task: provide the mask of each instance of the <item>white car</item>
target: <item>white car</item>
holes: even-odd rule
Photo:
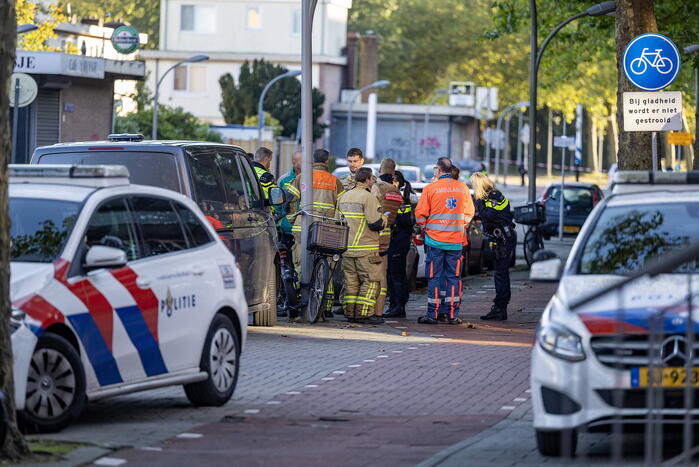
[[[397,165],[395,169],[402,172],[407,181],[413,185],[422,181],[422,174],[419,167],[404,165]],[[350,171],[348,167],[339,167],[333,171],[333,175],[339,178],[346,176]],[[378,175],[380,164],[376,163],[373,163],[362,166],[372,169],[374,175]]]
[[[681,376],[687,363],[696,368],[698,360],[686,361],[694,353],[684,338],[687,328],[687,287],[691,272],[694,295],[697,290],[698,259],[689,257],[684,266],[652,277],[644,276],[586,303],[579,301],[618,283],[654,261],[699,243],[699,190],[696,174],[678,173],[618,172],[615,176],[615,188],[613,194],[599,203],[587,219],[575,243],[562,273],[559,286],[541,317],[531,359],[531,388],[535,429],[539,451],[544,455],[571,455],[575,453],[578,431],[612,424],[616,419],[629,424],[648,414],[647,395],[649,366],[658,365],[662,367],[665,406],[656,412],[665,423],[684,414]],[[531,279],[557,279],[562,262],[555,258],[533,263]],[[662,330],[655,332],[650,325],[659,315],[663,309]],[[699,373],[695,368],[692,378],[697,381]],[[652,349],[651,339],[659,341]]]
[[[78,416],[85,403],[114,395],[171,385],[183,385],[188,399],[196,405],[221,405],[231,397],[237,382],[240,355],[247,333],[247,307],[237,262],[192,200],[171,190],[130,184],[125,166],[95,166],[44,165],[38,166],[10,166],[10,176],[12,343],[14,358],[15,401],[22,426],[29,431],[54,431],[63,428]]]

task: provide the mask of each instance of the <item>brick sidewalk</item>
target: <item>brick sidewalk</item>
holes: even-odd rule
[[[527,399],[529,357],[534,325],[539,313],[520,309],[543,309],[555,288],[549,285],[532,287],[521,277],[513,277],[512,321],[486,324],[476,320],[492,299],[492,278],[469,278],[464,317],[477,326],[419,325],[414,320],[424,312],[425,295],[413,295],[409,309],[409,319],[393,321],[372,330],[388,339],[373,356],[346,359],[333,370],[320,373],[316,379],[296,388],[276,394],[273,398],[223,413],[220,421],[199,426],[161,443],[113,452],[108,458],[125,460],[132,465],[181,465],[188,464],[231,465],[413,465],[496,424]],[[296,357],[309,359],[323,358],[323,340],[318,338],[318,353]],[[352,346],[347,346],[347,356],[352,356]],[[313,328],[309,328],[308,337],[313,338]],[[367,329],[356,328],[358,334]]]

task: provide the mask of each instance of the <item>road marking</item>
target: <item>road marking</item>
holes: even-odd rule
[[[402,351],[398,350],[394,350],[390,352],[394,353],[402,353]]]
[[[302,393],[298,391],[289,391],[284,394],[289,395],[299,395]]]
[[[401,327],[403,326],[399,327],[397,326],[394,328],[399,329],[407,329],[407,327]]]
[[[355,365],[350,365],[347,367],[352,368],[358,368],[362,366],[359,364],[353,364]]]
[[[390,324],[395,324],[399,322],[397,321],[393,321],[385,320],[385,323]]]
[[[526,391],[525,389],[525,393],[531,393],[531,389],[527,389]]]
[[[138,449],[146,451],[150,451],[157,452],[163,451],[163,448],[159,447],[143,446],[141,447],[138,448]]]
[[[268,401],[267,404],[270,405],[280,405],[281,403],[281,401]]]
[[[258,409],[248,409],[244,410],[245,415],[246,414],[256,414],[260,412],[260,410]],[[186,436],[180,435],[177,437],[189,437],[191,438],[196,437],[194,436]],[[196,436],[197,437],[201,437],[203,435],[198,435],[200,436]]]
[[[406,349],[411,350],[416,350],[419,348],[415,347],[409,347]]]
[[[502,405],[501,410],[513,410],[517,407],[513,406],[503,406]]]
[[[388,356],[386,355],[380,355],[376,357],[374,358],[388,358]]]
[[[435,335],[431,335],[431,337],[444,337],[444,335],[440,334],[433,334]],[[418,344],[421,345],[431,345],[429,344]]]
[[[103,457],[99,459],[98,459],[93,463],[97,465],[112,466],[118,466],[126,463],[127,461],[124,459],[107,457]]]
[[[522,398],[518,397],[513,399],[514,402],[526,402],[527,400],[526,398]]]
[[[310,385],[306,385],[303,387],[310,388],[316,388],[319,386],[314,384],[308,384]]]
[[[368,360],[364,360],[364,362],[371,363],[371,362],[375,362],[375,360],[371,359],[366,359]]]
[[[330,381],[336,379],[333,377],[325,377],[320,379],[323,381]]]
[[[347,372],[345,371],[337,370],[339,371],[333,371],[333,374],[344,374]]]
[[[477,294],[484,294],[487,292],[485,291],[476,291]]]

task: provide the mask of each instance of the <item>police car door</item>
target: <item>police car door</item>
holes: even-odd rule
[[[141,281],[139,288],[149,290],[157,301],[157,320],[158,342],[164,364],[169,373],[198,366],[204,336],[208,330],[210,313],[216,295],[212,267],[216,269],[216,262],[211,253],[207,253],[207,246],[196,247],[187,238],[186,228],[181,222],[176,203],[168,199],[141,195],[129,198],[140,237],[144,258],[135,264],[133,268]],[[216,243],[210,242],[208,247],[213,247]]]

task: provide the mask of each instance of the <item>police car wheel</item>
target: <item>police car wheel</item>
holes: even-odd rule
[[[34,351],[28,373],[27,390],[24,410],[18,412],[18,422],[24,432],[54,432],[63,429],[79,416],[86,402],[85,389],[85,374],[78,353],[67,340],[56,334],[46,333],[39,340]]]
[[[235,329],[229,318],[221,314],[217,314],[212,323],[207,336],[201,358],[200,368],[208,374],[208,378],[200,382],[184,385],[184,389],[187,397],[191,403],[197,406],[220,406],[226,403],[232,395],[237,383],[239,368],[240,343]]]

